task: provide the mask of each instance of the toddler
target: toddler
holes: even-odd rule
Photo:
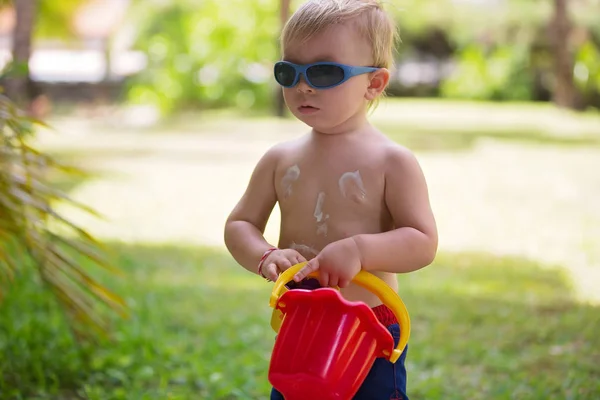
[[[350,281],[361,269],[376,275],[397,291],[398,285],[396,274],[414,271],[429,265],[434,259],[437,249],[437,230],[423,173],[414,155],[407,149],[392,141],[370,124],[367,117],[369,109],[384,93],[390,78],[396,32],[394,24],[378,0],[311,0],[300,6],[287,23],[282,34],[282,60],[274,65],[275,79],[282,88],[286,104],[293,115],[312,129],[299,138],[276,145],[266,152],[256,166],[246,190],[226,222],[225,242],[233,257],[246,269],[274,282],[281,272],[298,263],[309,261],[294,277],[295,284],[301,282],[311,272],[318,271],[320,286],[339,286],[343,296],[350,301],[361,301],[369,305],[398,342],[400,328],[393,314],[376,296]],[[406,399],[406,349],[395,365],[383,358],[378,358],[354,399]],[[277,202],[281,211],[280,237],[277,246],[267,243],[263,234],[268,218]],[[284,399],[274,388],[270,399]]]

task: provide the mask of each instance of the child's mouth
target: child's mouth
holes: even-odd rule
[[[316,112],[320,110],[317,108],[316,107],[303,105],[303,106],[298,107],[298,110],[303,114],[311,114]]]

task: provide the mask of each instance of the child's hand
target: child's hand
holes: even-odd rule
[[[276,281],[280,273],[288,269],[292,266],[307,260],[302,255],[295,250],[291,249],[278,249],[270,253],[264,261],[261,273],[269,280]]]
[[[322,251],[294,276],[294,281],[299,282],[313,272],[319,270],[319,282],[323,287],[330,286],[338,286],[341,288],[348,286],[350,282],[360,271],[362,267],[361,257],[359,249],[353,238],[347,238],[327,245]]]

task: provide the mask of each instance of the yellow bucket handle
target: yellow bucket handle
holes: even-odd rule
[[[368,272],[362,270],[353,278],[352,282],[372,292],[387,306],[392,310],[400,325],[400,336],[398,344],[391,354],[386,350],[384,354],[389,357],[390,362],[395,363],[402,353],[408,342],[410,334],[410,319],[405,305],[399,295],[388,285],[382,280],[376,276]],[[285,283],[292,281],[294,275],[302,269],[307,262],[303,262],[295,265],[280,274],[273,288],[269,303],[270,307],[275,308],[279,298],[286,290]],[[308,276],[318,278],[318,270]]]

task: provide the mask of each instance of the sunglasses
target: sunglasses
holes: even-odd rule
[[[320,62],[311,64],[301,65],[294,64],[286,61],[280,61],[275,64],[274,71],[276,81],[282,86],[288,88],[294,87],[298,83],[301,73],[308,85],[316,89],[326,89],[338,86],[354,76],[372,72],[380,68],[370,67],[351,66],[332,62]]]

